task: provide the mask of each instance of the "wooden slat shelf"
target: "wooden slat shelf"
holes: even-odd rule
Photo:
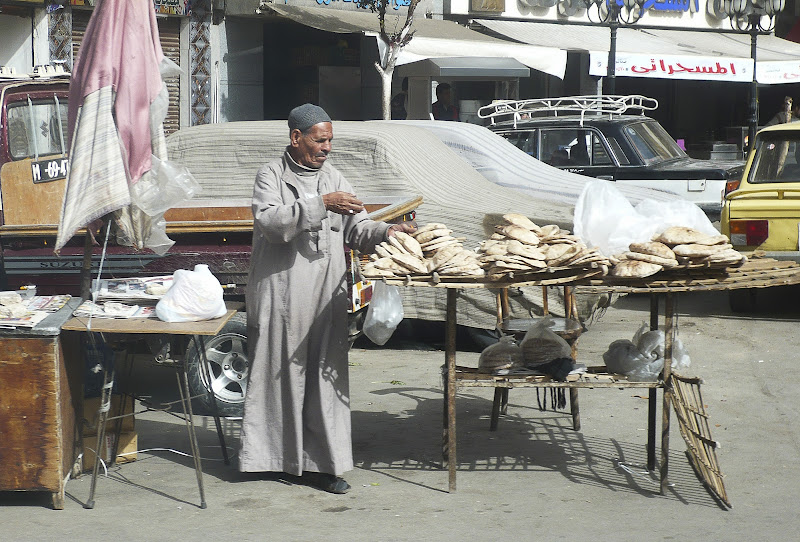
[[[549,388],[656,388],[664,387],[662,381],[649,381],[645,382],[629,381],[626,376],[602,371],[605,367],[589,368],[585,374],[571,374],[567,376],[567,381],[553,381],[548,375],[496,375],[478,372],[476,368],[456,366],[456,378],[457,386],[470,387],[519,388],[526,387]]]

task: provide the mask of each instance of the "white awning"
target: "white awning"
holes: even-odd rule
[[[643,77],[668,79],[734,81],[751,82],[753,62],[750,56],[750,35],[746,33],[656,29],[641,27],[620,27],[617,34],[616,75],[626,77]],[[610,36],[609,28],[600,26],[493,20],[476,20],[475,22],[495,33],[532,45],[543,44],[569,51],[585,52],[590,54],[589,75],[606,76]],[[771,35],[764,35],[757,38],[756,80],[763,84],[791,83],[800,81],[800,45]]]
[[[459,25],[451,21],[428,19],[418,15],[413,22],[414,37],[403,49],[398,57],[398,65],[409,63],[428,58],[457,57],[477,57],[512,58],[531,68],[563,79],[566,67],[566,51],[545,45],[535,45],[516,43],[488,36]],[[307,26],[330,32],[343,33],[360,33],[377,36],[379,32],[378,14],[367,12],[334,9],[310,8],[268,3],[267,8],[277,14]],[[387,16],[387,26],[391,16]]]

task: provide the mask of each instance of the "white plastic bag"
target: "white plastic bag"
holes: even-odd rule
[[[502,336],[498,342],[488,346],[481,353],[479,358],[478,371],[485,373],[491,373],[496,371],[512,369],[523,365],[523,355],[520,346],[516,344],[513,336]]]
[[[221,317],[227,312],[223,297],[223,289],[217,278],[211,272],[206,264],[197,264],[193,271],[180,269],[173,272],[173,284],[156,305],[156,314],[161,321],[172,322],[184,322],[205,320]]]
[[[597,179],[587,182],[575,205],[573,230],[590,248],[596,247],[607,257],[627,251],[630,243],[650,241],[654,235],[672,226],[686,226],[714,236],[719,233],[705,214],[697,205],[685,200],[679,200],[666,202],[644,199],[635,208],[616,187],[612,181]]]
[[[374,343],[378,345],[384,345],[390,338],[404,316],[401,296],[397,287],[388,285],[381,281],[375,281],[373,285],[373,293],[363,327],[364,334]]]
[[[663,369],[665,353],[665,333],[659,329],[650,331],[647,323],[643,323],[634,335],[633,340],[617,340],[612,342],[603,356],[604,361],[609,372],[626,375],[632,381],[655,381]],[[672,362],[671,366],[672,370],[680,371],[689,367],[690,359],[681,340],[676,338],[673,343]]]
[[[161,160],[154,155],[151,155],[151,168],[147,174],[143,175],[139,181],[131,186],[131,196],[134,204],[146,214],[152,217],[163,214],[169,209],[184,201],[192,198],[201,191],[201,187],[189,170],[185,167],[165,160]]]
[[[553,325],[553,319],[549,316],[545,316],[532,325],[528,330],[520,344],[523,354],[525,365],[529,367],[543,364],[561,358],[572,358],[572,350],[569,343],[550,329]]]

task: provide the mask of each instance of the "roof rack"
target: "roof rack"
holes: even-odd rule
[[[52,64],[48,65],[39,65],[35,66],[32,72],[26,73],[18,73],[13,66],[0,66],[0,80],[20,80],[20,81],[63,78],[69,78],[71,74],[67,71],[63,65],[57,64]]]
[[[588,95],[584,96],[559,97],[522,100],[497,100],[486,106],[481,107],[478,111],[478,118],[489,118],[493,126],[498,119],[509,117],[513,119],[515,129],[517,121],[524,120],[537,116],[541,116],[565,114],[579,114],[582,122],[586,113],[605,114],[612,116],[616,114],[621,115],[632,109],[638,109],[643,115],[645,111],[657,110],[658,100],[640,95]]]

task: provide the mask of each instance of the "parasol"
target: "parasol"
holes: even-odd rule
[[[69,107],[70,163],[55,249],[56,253],[82,228],[112,212],[118,243],[141,249],[147,247],[162,255],[174,243],[166,237],[163,215],[151,212],[141,200],[158,188],[161,160],[166,160],[166,145],[163,127],[168,101],[167,91],[162,79],[165,64],[171,63],[162,53],[152,0],[105,0],[97,3],[87,27],[71,81]]]

